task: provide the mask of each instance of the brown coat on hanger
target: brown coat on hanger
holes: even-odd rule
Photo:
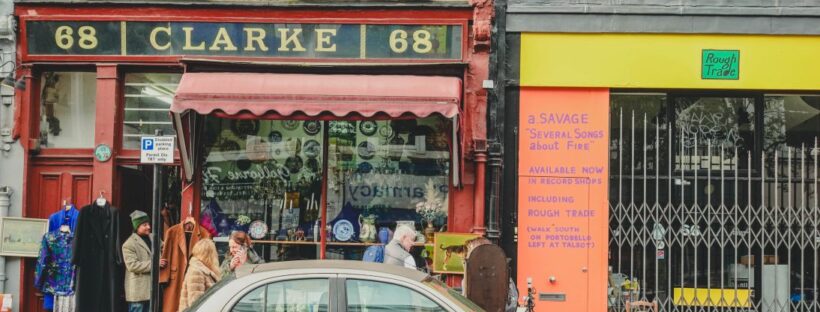
[[[184,277],[188,264],[191,250],[196,243],[201,239],[210,238],[210,235],[206,229],[196,224],[191,234],[190,242],[186,243],[184,224],[192,220],[186,219],[183,223],[175,225],[169,228],[165,235],[161,258],[167,259],[168,264],[165,268],[160,270],[160,283],[168,283],[164,291],[162,312],[173,312],[177,311]]]

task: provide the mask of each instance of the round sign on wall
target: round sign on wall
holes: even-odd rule
[[[100,144],[95,148],[95,152],[94,153],[97,160],[101,162],[105,162],[109,160],[111,158],[112,154],[111,148],[108,145],[104,144]]]

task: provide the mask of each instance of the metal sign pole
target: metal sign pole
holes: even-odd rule
[[[159,312],[161,304],[159,285],[159,262],[161,250],[161,235],[160,237],[161,222],[160,213],[161,215],[162,193],[162,164],[153,164],[153,199],[152,220],[151,224],[152,232],[152,244],[151,248],[152,252],[151,285],[150,312]],[[157,129],[154,134],[159,137],[163,135],[162,130]]]

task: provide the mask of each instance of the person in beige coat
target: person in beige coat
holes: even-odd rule
[[[189,307],[210,288],[220,280],[221,276],[218,261],[217,251],[214,242],[209,239],[204,239],[197,242],[192,250],[192,254],[183,283],[180,297],[178,310],[182,311]]]
[[[126,267],[126,271],[124,284],[126,299],[128,306],[129,312],[148,312],[151,293],[151,276],[152,262],[151,241],[150,237],[151,231],[148,215],[142,211],[136,210],[130,215],[134,231],[122,246],[123,259]],[[163,258],[160,261],[160,267],[164,267],[166,263]]]

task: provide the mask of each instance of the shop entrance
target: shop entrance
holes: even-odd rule
[[[118,167],[119,181],[119,194],[116,198],[120,200],[119,208],[125,221],[124,228],[130,229],[130,222],[128,217],[134,210],[141,210],[150,216],[153,212],[153,166],[147,165],[124,165]],[[180,178],[178,166],[165,166],[161,172],[163,176],[161,188],[163,197],[161,211],[162,224],[155,226],[162,226],[160,233],[163,234],[167,228],[179,222],[180,210]],[[121,231],[123,241],[130,235],[132,231]]]

